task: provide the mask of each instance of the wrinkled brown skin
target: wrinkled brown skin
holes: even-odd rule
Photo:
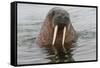
[[[54,29],[52,21],[53,16],[52,18],[52,13],[53,15],[52,11],[56,8],[54,8],[50,10],[47,15],[41,28],[39,35],[37,37],[35,43],[36,41],[36,45],[37,44],[41,47],[51,48],[52,46],[53,35]],[[76,41],[76,36],[77,38],[76,32],[73,27],[71,23],[72,22],[68,23],[72,26],[70,27],[69,31],[67,30],[66,29],[65,43],[64,45],[66,49],[68,49],[72,47],[73,47],[73,43],[77,42]],[[56,40],[54,46],[58,49],[60,50],[62,47],[62,38],[63,30],[59,31],[58,31]],[[61,8],[62,12],[63,12],[63,11]]]

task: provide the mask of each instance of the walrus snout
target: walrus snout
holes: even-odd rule
[[[61,30],[66,26],[67,27],[70,22],[70,20],[69,13],[63,9],[61,8],[56,8],[58,7],[54,8],[53,7],[52,11],[50,11],[49,15],[51,15],[50,18],[51,16],[53,26],[54,28],[57,24],[58,26],[60,31],[61,28]]]
[[[69,17],[68,17],[64,15],[65,16],[59,15],[61,16],[56,16],[53,18],[53,22],[54,24],[59,26],[64,25],[68,25],[69,21]]]

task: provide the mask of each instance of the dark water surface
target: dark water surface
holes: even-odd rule
[[[18,12],[19,15],[17,16],[19,17],[18,20],[18,41],[17,39],[18,46],[17,50],[18,56],[17,55],[18,60],[18,64],[30,64],[47,63],[53,63],[64,62],[68,63],[66,62],[80,61],[95,60],[96,58],[96,17],[95,19],[96,15],[96,9],[94,8],[83,8],[77,7],[79,8],[66,7],[68,11],[70,14],[72,23],[79,36],[77,42],[76,41],[76,46],[72,48],[69,50],[66,51],[68,52],[60,55],[62,56],[55,55],[53,50],[51,49],[41,48],[35,44],[34,45],[34,41],[39,32],[41,25],[42,24],[44,19],[38,19],[38,17],[34,19],[32,19],[35,13],[36,12],[32,13],[28,13],[28,11],[25,11],[26,9],[30,11],[31,12],[32,12],[34,11],[29,9],[30,8],[32,8],[32,5],[27,6],[29,7],[22,8],[22,6],[23,5],[19,5]],[[45,9],[41,10],[41,13],[43,10],[47,10],[45,6]],[[22,15],[21,14],[21,13],[25,15],[24,16]],[[47,12],[43,14],[47,15],[46,14]],[[53,7],[49,7],[49,9],[51,8]],[[24,10],[20,10],[22,9]],[[38,11],[37,12],[38,14]]]

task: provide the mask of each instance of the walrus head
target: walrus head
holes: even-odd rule
[[[66,38],[65,38],[68,32],[70,34],[68,36],[70,37],[67,37],[67,41],[69,41],[73,39],[73,38],[72,34],[74,34],[70,32],[74,32],[74,30],[70,22],[70,20],[69,13],[65,10],[63,8],[55,7],[51,9],[48,13],[44,21],[44,22],[40,31],[40,33],[37,39],[37,43],[40,45],[42,45],[46,47],[49,47],[49,45],[55,45],[55,40],[56,42],[58,48],[61,48],[59,47],[58,46],[63,46]],[[60,45],[57,44],[61,43],[60,44]]]
[[[44,47],[46,48],[53,49],[56,55],[58,53],[60,55],[62,55],[67,52],[66,49],[69,50],[71,49],[69,48],[73,47],[72,43],[74,42],[76,36],[76,32],[73,27],[71,23],[69,13],[65,10],[63,8],[55,7],[51,9],[48,13],[44,21],[39,34],[37,38],[36,37],[36,42],[39,46],[40,44],[40,47]]]
[[[70,21],[69,14],[69,13],[61,8],[59,8],[55,7],[57,8],[53,8],[51,14],[52,19],[52,23],[54,26],[57,25],[61,27],[59,28],[63,28],[63,27],[68,25]]]
[[[49,12],[49,16],[53,26],[54,30],[53,34],[54,32],[53,37],[52,45],[54,45],[56,38],[58,30],[59,31],[63,31],[62,41],[62,45],[64,45],[65,35],[66,31],[66,27],[68,30],[68,26],[70,22],[70,20],[69,13],[63,9],[61,8],[56,7],[50,10],[52,11]]]

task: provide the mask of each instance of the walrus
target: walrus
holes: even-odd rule
[[[67,50],[70,49],[72,46],[73,48],[73,45],[76,41],[76,37],[77,35],[75,30],[73,26],[72,25],[70,18],[70,16],[68,12],[62,8],[58,7],[55,7],[51,9],[48,13],[45,19],[41,28],[40,32],[36,38],[36,45],[37,43],[40,47],[51,48],[53,47],[55,51],[56,49],[56,54],[58,51],[62,51],[62,49],[65,53],[67,48]]]

